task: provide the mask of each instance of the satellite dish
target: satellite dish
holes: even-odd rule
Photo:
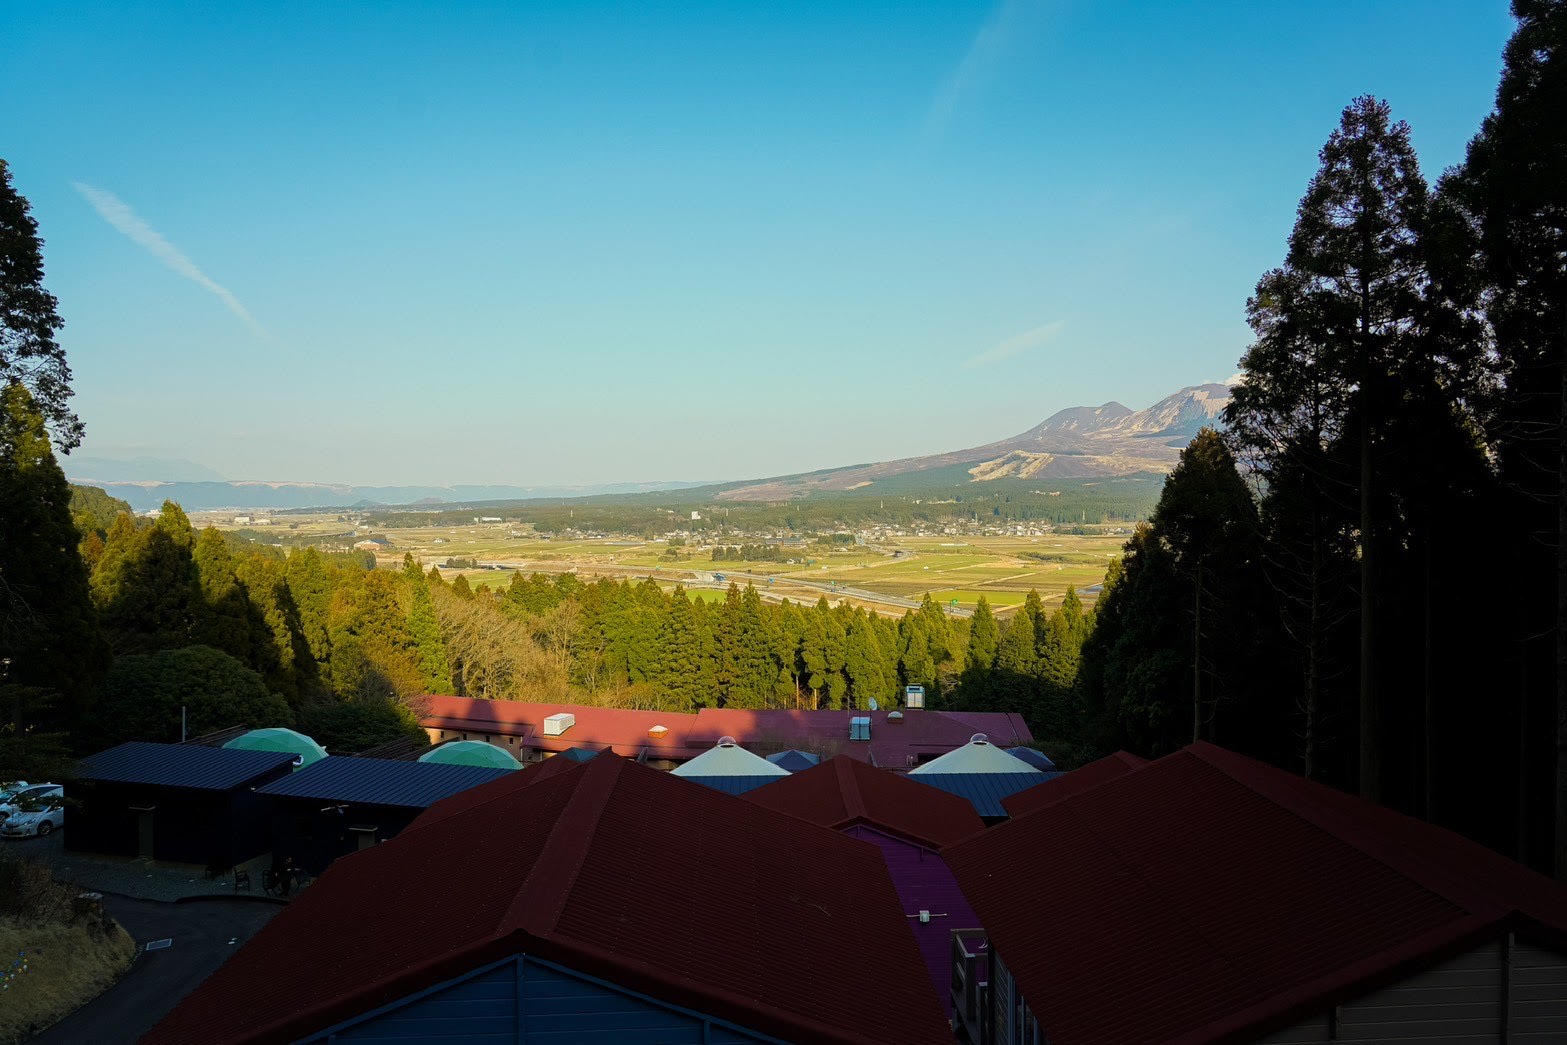
[[[869,710],[874,711],[879,710],[878,701],[873,697],[869,699]]]

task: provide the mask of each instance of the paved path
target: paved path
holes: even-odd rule
[[[115,986],[33,1040],[40,1045],[78,1045],[85,1042],[110,1044],[134,1042],[282,909],[271,903],[227,900],[199,900],[179,904],[108,896],[104,902],[110,914],[124,926],[139,947],[151,940],[173,938],[169,948],[139,954],[129,972]]]
[[[33,838],[7,842],[16,854],[49,865],[58,879],[75,883],[85,889],[143,899],[169,901],[197,896],[223,896],[235,893],[232,873],[214,878],[207,878],[203,868],[195,865],[168,863],[69,851],[62,846],[62,832],[56,831],[46,838]],[[240,866],[250,870],[253,894],[261,894],[262,872],[269,866],[270,855],[262,855]]]

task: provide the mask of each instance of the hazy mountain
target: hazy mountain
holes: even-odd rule
[[[774,478],[730,487],[717,495],[723,499],[768,500],[797,496],[814,491],[842,491],[870,488],[893,477],[964,465],[971,481],[981,482],[1009,478],[1088,478],[1169,471],[1181,450],[1204,424],[1217,424],[1230,395],[1229,385],[1207,384],[1187,387],[1138,412],[1116,402],[1061,410],[1029,430],[1012,437],[965,450]]]
[[[176,501],[188,510],[317,508],[407,505],[425,506],[674,491],[705,487],[703,494],[734,500],[775,500],[811,493],[871,489],[896,477],[952,469],[956,481],[984,482],[1002,479],[1093,478],[1169,471],[1180,451],[1204,424],[1215,424],[1231,392],[1226,384],[1206,384],[1185,388],[1138,412],[1116,402],[1064,409],[1019,435],[965,450],[717,486],[699,482],[614,483],[573,486],[461,485],[443,486],[369,486],[296,482],[172,480],[183,470],[208,471],[190,462],[140,458],[124,461],[95,458],[65,458],[64,467],[71,480],[98,486],[141,511],[158,508],[165,499]]]
[[[73,455],[62,459],[63,468],[71,479],[87,482],[137,482],[152,481],[175,482],[224,482],[226,477],[205,466],[182,458],[164,458],[144,456],[125,458]]]
[[[299,482],[197,482],[105,481],[84,476],[78,477],[67,458],[67,472],[74,480],[98,487],[130,503],[136,511],[156,509],[166,500],[174,500],[188,511],[223,509],[284,509],[310,508],[453,504],[546,498],[568,498],[621,493],[640,493],[684,489],[710,484],[695,482],[614,483],[571,486],[457,485],[446,487],[412,486],[361,486]]]

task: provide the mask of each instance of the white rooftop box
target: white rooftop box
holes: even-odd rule
[[[575,716],[571,713],[558,713],[547,716],[543,721],[544,736],[558,736],[562,735],[575,724]]]

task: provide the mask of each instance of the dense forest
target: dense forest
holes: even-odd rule
[[[701,706],[862,707],[921,682],[933,706],[1017,710],[1046,748],[1067,763],[1121,747],[1152,756],[1204,738],[1463,831],[1532,865],[1567,877],[1567,118],[1567,0],[1514,0],[1519,25],[1507,48],[1496,103],[1458,166],[1427,182],[1404,124],[1376,97],[1353,99],[1325,144],[1277,267],[1263,274],[1244,310],[1254,335],[1221,430],[1204,430],[1184,451],[1089,613],[1072,596],[1048,612],[1037,598],[1002,619],[983,604],[970,621],[951,618],[929,600],[897,621],[843,606],[772,604],[748,586],[711,605],[653,584],[515,576],[506,590],[480,591],[409,560],[397,571],[303,547],[284,552],[194,530],[176,505],[138,521],[97,492],[71,492],[53,455],[80,443],[55,300],[43,289],[41,245],[27,207],[0,161],[0,679],[6,716],[0,762],[22,773],[125,736],[174,739],[183,706],[193,733],[231,723],[296,725],[340,751],[411,733],[422,692],[684,709]],[[1071,510],[1105,519],[1120,511],[1109,483],[1097,511],[990,488],[933,506],[918,497],[889,501],[902,520],[933,511],[1072,523]],[[826,498],[730,508],[747,526],[821,531],[851,526],[876,498]],[[626,501],[536,507],[539,527],[667,532],[670,508]],[[431,513],[382,513],[376,526],[431,522]]]

